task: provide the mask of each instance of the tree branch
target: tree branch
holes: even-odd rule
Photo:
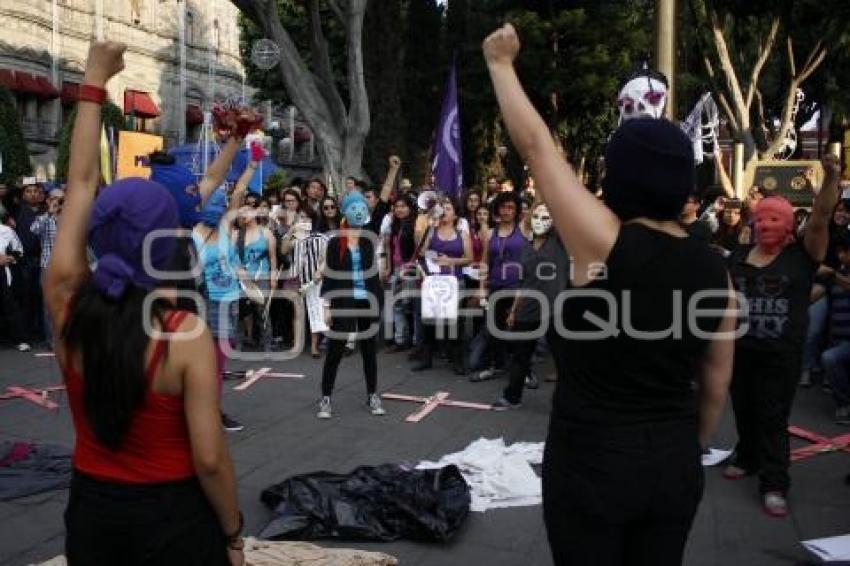
[[[708,56],[704,54],[703,60],[712,89],[716,93],[716,98],[722,108],[733,131],[738,131],[739,125],[725,92],[723,90],[718,83],[717,78],[710,60]]]
[[[708,10],[712,34],[716,51],[722,71],[734,105],[736,119],[741,129],[747,128],[749,123],[748,108],[745,102],[733,64],[731,60],[727,44],[724,36],[722,27],[717,14],[714,10]]]
[[[309,12],[308,19],[311,41],[311,48],[315,70],[315,76],[319,78],[318,85],[333,114],[335,119],[342,123],[345,118],[345,108],[344,103],[335,83],[328,47],[328,43],[322,31],[319,0],[310,0],[308,8]]]
[[[340,7],[336,0],[327,0],[328,3],[339,23],[344,27],[346,26],[346,20],[345,15],[343,11]]]
[[[828,48],[826,47],[819,41],[811,52],[803,69],[797,77],[799,85],[801,84],[810,77],[813,72],[817,69],[824,60],[828,52]]]
[[[793,41],[790,35],[787,39],[787,50],[788,60],[790,72],[791,77],[796,77],[796,68],[794,52],[793,45]]]
[[[347,174],[355,173],[360,175],[360,171],[351,171],[355,166],[359,168],[361,163],[363,146],[370,129],[370,117],[368,97],[365,81],[362,42],[363,22],[367,4],[367,0],[348,0],[347,24],[346,29],[347,59],[347,71],[349,91],[349,100],[348,119],[346,125],[345,146],[343,150],[343,167]]]
[[[780,24],[780,19],[777,15],[771,23],[769,34],[763,45],[759,46],[759,55],[750,75],[750,79],[746,99],[746,105],[749,109],[752,103],[754,94],[756,90],[761,72],[773,48]]]

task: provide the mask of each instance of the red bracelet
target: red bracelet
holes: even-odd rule
[[[80,84],[78,91],[78,101],[83,102],[81,101],[91,102],[99,105],[103,105],[107,98],[107,91],[103,88],[87,84]]]

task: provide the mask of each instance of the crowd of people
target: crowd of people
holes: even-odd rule
[[[850,200],[840,199],[840,166],[833,156],[823,159],[824,175],[808,174],[816,195],[810,214],[798,214],[787,201],[755,186],[743,202],[728,196],[705,206],[695,190],[693,145],[677,126],[658,117],[624,120],[607,143],[602,200],[586,189],[553,143],[548,129],[526,96],[512,66],[520,42],[509,24],[485,40],[484,53],[507,130],[535,180],[522,190],[496,178],[456,196],[399,177],[402,161],[392,155],[380,186],[350,177],[335,195],[321,179],[292,180],[285,189],[254,194],[248,189],[265,149],[253,143],[250,161],[235,185],[224,188],[224,176],[257,117],[246,108],[222,113],[218,130],[229,134],[217,158],[200,179],[163,152],[150,155],[151,177],[124,179],[102,188],[97,151],[105,84],[123,68],[123,45],[97,42],[91,48],[72,141],[67,193],[25,179],[17,190],[1,187],[0,296],[8,337],[21,352],[40,342],[53,349],[65,378],[77,436],[66,550],[71,563],[109,563],[131,551],[156,563],[242,564],[242,526],[231,459],[222,430],[240,430],[243,425],[221,411],[221,383],[233,350],[284,351],[305,343],[315,359],[324,355],[317,418],[332,418],[334,384],[345,355],[360,349],[366,386],[365,407],[373,416],[385,415],[378,392],[379,356],[407,353],[413,371],[429,371],[444,358],[453,372],[478,382],[504,377],[506,386],[492,405],[497,412],[521,407],[524,389],[540,386],[533,362],[550,352],[556,385],[543,469],[544,515],[556,564],[679,563],[703,489],[701,450],[709,446],[730,391],[739,442],[722,475],[731,481],[758,473],[762,505],[770,516],[787,516],[790,485],[788,423],[796,386],[808,386],[819,372],[835,397],[837,422],[850,424],[850,330],[846,322],[850,307]],[[142,245],[151,233],[171,229],[155,246]],[[311,293],[318,298],[321,317],[309,317]],[[700,316],[683,316],[697,302]],[[440,283],[443,296],[424,291]],[[180,349],[168,346],[180,334]]]

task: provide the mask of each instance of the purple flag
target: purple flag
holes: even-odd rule
[[[432,150],[432,171],[436,188],[456,196],[460,194],[463,185],[462,156],[459,113],[456,74],[456,68],[453,62],[443,101],[441,115]]]

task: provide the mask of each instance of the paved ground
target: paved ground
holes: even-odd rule
[[[293,474],[319,470],[345,472],[358,465],[433,459],[460,449],[479,437],[504,437],[506,441],[543,441],[553,384],[528,393],[522,411],[499,413],[442,408],[419,424],[407,424],[403,420],[413,407],[404,403],[387,403],[389,415],[379,419],[365,412],[360,356],[345,359],[341,368],[335,400],[336,418],[326,423],[314,419],[320,362],[305,356],[276,368],[308,374],[304,381],[268,380],[242,393],[226,390],[224,408],[246,424],[245,431],[229,435],[238,475],[240,500],[245,514],[248,534],[257,532],[271,516],[258,500],[260,490]],[[689,566],[771,565],[802,564],[805,558],[798,540],[850,532],[850,488],[843,484],[844,475],[850,471],[850,454],[828,454],[793,465],[792,516],[784,520],[770,519],[760,511],[753,479],[733,483],[722,480],[717,469],[707,469],[707,489],[689,542],[685,564]],[[404,542],[389,544],[344,544],[385,551],[398,557],[403,565],[420,566],[483,563],[497,565],[551,566],[540,506],[474,513],[451,544],[420,544]],[[62,552],[63,536],[62,514],[68,493],[56,492],[0,504],[0,564],[22,565],[47,559]],[[418,375],[408,371],[405,356],[379,354],[380,389],[413,394],[429,394],[441,389],[450,391],[458,399],[489,402],[496,398],[502,383],[473,384],[454,376],[443,367]],[[19,400],[0,402],[0,440],[21,439],[72,444],[73,434],[66,402],[54,413]],[[60,381],[53,359],[0,349],[0,388],[12,384],[45,385]],[[846,431],[831,423],[831,402],[818,388],[799,392],[793,422],[832,437]],[[735,440],[730,417],[727,413],[716,445],[728,446]]]

